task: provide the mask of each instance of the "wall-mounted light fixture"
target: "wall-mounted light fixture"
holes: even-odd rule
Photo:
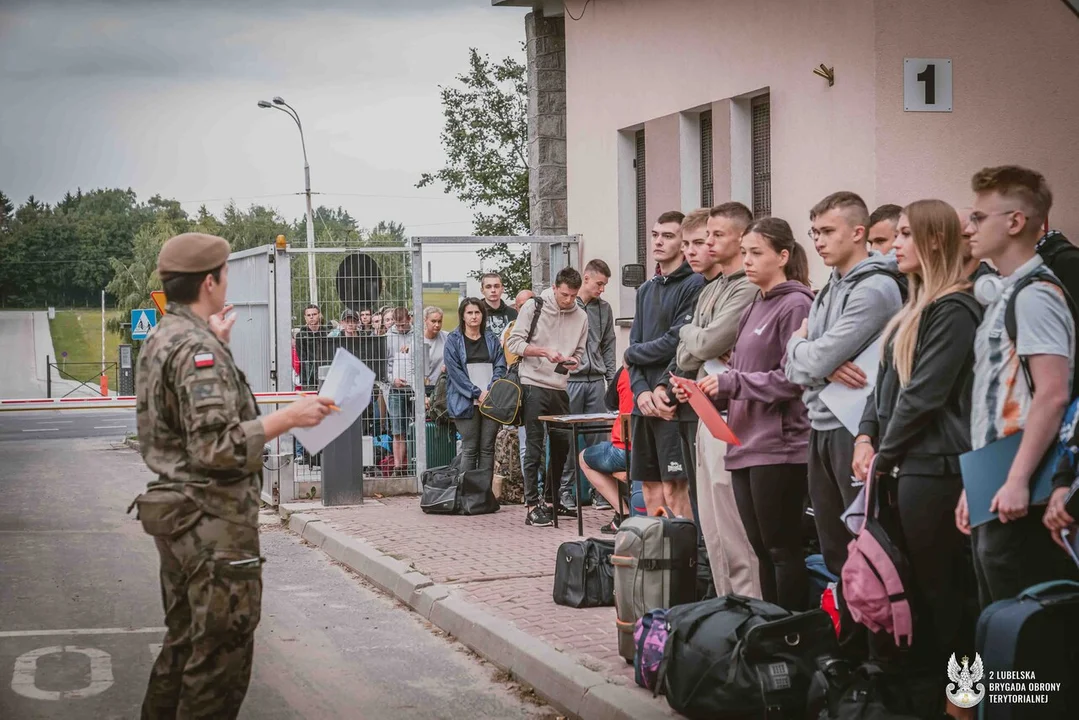
[[[817,68],[814,68],[812,72],[816,75],[828,80],[829,87],[834,86],[835,78],[834,67],[830,68],[821,63]]]

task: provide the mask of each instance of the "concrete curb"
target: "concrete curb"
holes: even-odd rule
[[[372,545],[330,527],[315,515],[293,511],[287,518],[288,529],[320,548],[333,559],[349,567],[377,587],[401,601],[430,622],[521,682],[532,687],[539,696],[569,717],[581,720],[667,720],[680,717],[661,700],[651,698],[638,688],[609,682],[603,675],[580,664],[572,657],[529,635],[510,623],[461,598],[452,587],[435,583],[406,563],[386,555]]]

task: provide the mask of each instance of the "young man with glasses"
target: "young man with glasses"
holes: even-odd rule
[[[838,576],[845,561],[850,535],[839,518],[857,495],[862,485],[851,476],[854,437],[820,398],[821,391],[832,381],[857,390],[866,386],[866,374],[851,361],[876,340],[886,324],[902,306],[897,263],[893,254],[885,255],[870,251],[865,244],[869,213],[864,200],[853,192],[837,192],[823,199],[810,212],[810,236],[821,259],[833,270],[826,286],[817,294],[807,319],[788,343],[785,373],[789,379],[805,388],[803,399],[808,410],[811,426],[808,466],[809,493],[822,552],[828,569]]]
[[[1075,521],[1061,510],[1067,487],[1055,490],[1047,509],[1030,507],[1030,480],[1056,437],[1072,392],[1071,383],[1074,364],[1075,323],[1065,294],[1037,252],[1037,244],[1052,203],[1052,195],[1042,174],[1015,165],[981,169],[971,180],[975,198],[967,224],[973,258],[992,260],[1002,278],[978,287],[989,302],[975,338],[975,358],[971,418],[971,446],[976,450],[1018,432],[1024,433],[1005,482],[993,498],[990,509],[999,518],[972,529],[965,492],[956,507],[956,523],[960,530],[971,535],[981,605],[1012,597],[1033,584],[1062,578],[1079,579],[1079,572],[1063,549],[1054,545],[1062,528]],[[1042,278],[1022,285],[1014,299],[1016,338],[1014,344],[1005,328],[1005,311],[1019,283],[1031,276]]]

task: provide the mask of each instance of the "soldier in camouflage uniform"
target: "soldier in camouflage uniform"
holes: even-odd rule
[[[227,344],[235,316],[225,304],[229,245],[224,239],[190,232],[167,240],[159,254],[158,267],[168,302],[166,315],[151,333],[139,357],[136,379],[138,437],[145,462],[157,476],[134,502],[145,531],[153,536],[161,561],[160,576],[167,632],[161,651],[153,667],[142,709],[142,718],[236,718],[246,693],[252,665],[254,632],[260,618],[262,586],[258,518],[264,443],[293,428],[314,426],[330,411],[330,399],[307,397],[261,419],[253,395],[242,372],[235,365]]]

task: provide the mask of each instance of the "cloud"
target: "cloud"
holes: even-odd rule
[[[411,56],[402,54],[389,63],[395,47],[415,41],[408,24],[436,25],[441,18],[481,17],[500,12],[484,0],[350,0],[321,1],[309,6],[281,0],[260,1],[250,0],[165,2],[161,0],[93,0],[89,2],[52,1],[8,4],[0,18],[0,76],[27,83],[58,78],[154,78],[166,81],[204,81],[223,76],[254,79],[314,73],[357,78],[409,69]],[[328,37],[339,39],[344,31],[352,33],[355,43],[325,42]]]

